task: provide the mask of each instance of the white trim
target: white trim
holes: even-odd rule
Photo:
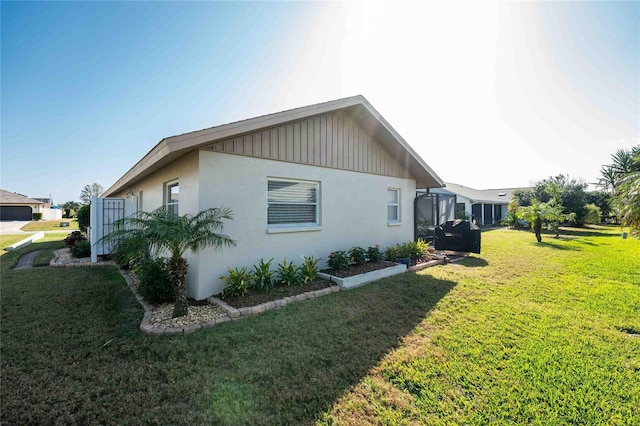
[[[177,206],[177,210],[176,214],[179,214],[180,206],[180,186],[179,179],[175,179],[164,183],[164,188],[163,195],[164,193],[163,205],[166,207]],[[170,202],[171,198],[171,188],[178,187],[178,202]]]
[[[387,188],[387,201],[386,205],[387,209],[387,221],[388,225],[399,225],[402,223],[401,210],[401,190],[398,188]],[[396,207],[397,211],[397,220],[389,220],[389,207]],[[389,193],[391,191],[395,191],[397,195],[397,199],[395,203],[390,203],[388,199]]]
[[[305,232],[322,231],[322,226],[308,226],[307,227],[303,226],[274,226],[268,227],[266,231],[269,234],[289,233],[300,232]]]

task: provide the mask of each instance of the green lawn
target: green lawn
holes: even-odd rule
[[[14,272],[9,267],[17,255],[9,252],[1,257],[2,386],[0,390],[1,422],[7,424],[76,423],[123,424],[422,424],[640,424],[640,339],[627,333],[640,330],[640,240],[621,240],[617,228],[569,231],[559,240],[546,236],[540,245],[531,233],[503,230],[483,232],[483,254],[460,263],[397,276],[363,287],[288,306],[282,309],[179,337],[148,337],[137,330],[143,313],[114,267],[57,269],[46,267]]]
[[[20,230],[29,232],[34,231],[68,231],[69,233],[74,230],[78,230],[78,223],[76,219],[72,218],[63,218],[65,219],[60,219],[44,221],[33,221],[26,224]],[[70,226],[66,227],[60,227],[60,222],[68,222]]]

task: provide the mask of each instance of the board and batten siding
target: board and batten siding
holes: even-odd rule
[[[358,126],[353,117],[341,111],[318,116],[218,142],[205,149],[240,155],[353,171],[392,177],[412,178],[406,169],[373,138]]]

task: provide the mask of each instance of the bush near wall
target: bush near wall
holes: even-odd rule
[[[134,267],[134,271],[139,280],[138,291],[149,303],[155,304],[175,301],[175,294],[172,286],[170,282],[168,269],[164,258],[156,258],[154,259],[145,259],[141,261]]]
[[[31,218],[35,221],[38,221],[42,219],[43,213],[33,213],[33,217]]]

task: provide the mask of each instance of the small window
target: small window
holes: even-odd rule
[[[389,223],[400,223],[400,189],[388,189],[387,210],[387,218]]]
[[[168,209],[172,211],[177,215],[179,212],[179,184],[177,181],[166,184],[165,199],[165,205]]]
[[[318,201],[319,183],[317,182],[286,180],[275,180],[270,179],[268,182],[268,210],[267,219],[268,225],[275,226],[304,226],[319,225]]]

